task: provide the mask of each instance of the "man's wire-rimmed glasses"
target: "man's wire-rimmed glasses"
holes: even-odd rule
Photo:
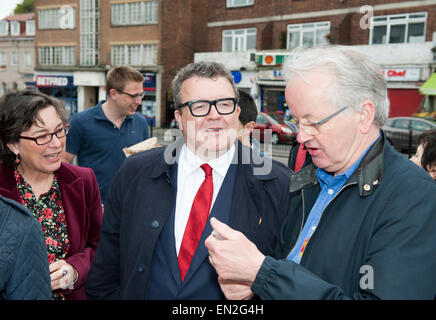
[[[135,100],[139,98],[142,100],[145,95],[145,92],[143,92],[140,94],[131,94],[118,89],[114,89],[116,90],[120,93],[124,94],[128,96],[133,100]]]
[[[317,122],[311,122],[299,123],[299,121],[295,119],[295,125],[297,126],[298,130],[304,132],[304,133],[309,135],[314,136],[318,135],[320,132],[319,128],[328,121],[349,107],[350,106],[345,106],[327,117]]]

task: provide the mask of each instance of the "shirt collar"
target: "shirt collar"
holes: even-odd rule
[[[338,181],[340,180],[347,181],[356,170],[364,157],[368,152],[369,150],[373,145],[380,137],[380,135],[379,135],[364,152],[354,164],[344,172],[342,174],[335,176],[331,173],[327,172],[319,167],[316,171],[316,174],[322,188],[323,186],[327,184],[327,185],[334,181]]]
[[[225,176],[230,165],[233,159],[235,148],[234,144],[232,144],[231,148],[225,153],[219,157],[208,162],[206,162],[195,155],[192,151],[187,148],[186,144],[184,144],[181,151],[179,161],[179,167],[188,175],[199,169],[202,164],[206,163],[210,165],[214,171],[223,177]]]

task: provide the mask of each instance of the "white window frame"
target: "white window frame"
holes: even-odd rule
[[[32,64],[32,59],[31,61],[32,57],[31,52],[27,51],[25,51],[23,56],[24,62],[24,68],[29,69],[31,68]]]
[[[9,22],[7,21],[0,21],[0,36],[7,36],[9,33]]]
[[[35,35],[35,20],[31,19],[33,20],[27,20],[26,23],[26,35],[31,36]]]
[[[6,52],[2,51],[0,53],[0,66],[5,66],[7,65],[7,61]]]
[[[254,0],[226,0],[226,7],[229,8],[241,7],[250,6],[254,5]]]
[[[10,23],[11,35],[14,36],[19,36],[20,34],[20,23],[17,21],[11,21]]]
[[[328,35],[331,31],[331,21],[323,21],[319,22],[305,23],[287,25],[287,50],[294,49],[290,47],[291,33],[298,32],[299,34],[299,43],[296,48],[303,46],[303,34],[306,32],[314,32],[314,41],[313,45],[314,47],[328,43],[328,41],[322,43],[318,43],[317,38],[317,32],[323,32],[327,31]]]
[[[371,17],[370,30],[369,44],[380,44],[378,43],[373,43],[374,27],[381,26],[386,26],[386,36],[385,40],[383,44],[389,44],[391,27],[397,25],[405,25],[405,37],[404,42],[399,43],[408,43],[407,39],[408,35],[409,28],[409,24],[416,23],[424,23],[423,34],[423,38],[422,42],[425,42],[426,35],[426,31],[427,19],[428,15],[427,12],[412,12],[414,13],[403,14],[399,14],[379,16],[375,16]],[[422,17],[412,17],[416,15],[422,15]]]
[[[76,48],[73,46],[56,46],[52,47],[38,47],[38,61],[39,65],[75,65],[75,60]]]
[[[17,66],[18,64],[18,52],[16,51],[12,51],[11,54],[11,65],[13,66]]]
[[[85,66],[97,66],[100,62],[100,0],[81,0],[80,3],[80,65]]]
[[[236,52],[243,51],[252,50],[256,49],[257,32],[257,28],[244,28],[246,29],[241,29],[223,30],[222,35],[222,52]],[[254,36],[254,48],[248,47],[248,43],[247,38],[253,36]],[[226,40],[231,39],[232,44],[231,45],[231,50],[226,49]]]
[[[153,66],[157,65],[157,44],[137,44],[133,45],[111,45],[111,64],[114,65],[147,66]]]
[[[41,30],[58,29],[62,29],[61,23],[64,14],[61,7],[57,8],[47,9],[38,9],[38,29]],[[71,22],[73,30],[76,26],[76,8],[72,7],[73,12],[72,14],[73,18]]]
[[[116,26],[133,25],[137,25],[158,24],[158,1],[137,1],[135,2],[119,3],[115,3],[111,4],[111,25]]]

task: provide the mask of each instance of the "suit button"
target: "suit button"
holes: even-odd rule
[[[143,265],[140,265],[137,267],[137,271],[142,273],[142,271],[143,273],[145,269]]]
[[[152,228],[155,229],[159,228],[159,221],[155,220],[154,220],[151,225],[152,225]]]

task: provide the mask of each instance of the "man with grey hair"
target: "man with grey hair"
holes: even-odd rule
[[[257,167],[253,159],[258,154],[237,141],[239,108],[238,103],[238,94],[231,75],[223,65],[212,62],[200,62],[187,65],[178,72],[173,82],[173,92],[176,109],[175,115],[184,136],[167,147],[150,150],[129,157],[124,163],[114,180],[106,203],[99,245],[88,277],[87,290],[88,298],[113,299],[224,299],[216,274],[208,259],[208,252],[203,242],[212,231],[208,217],[216,217],[243,233],[266,254],[271,254],[278,240],[280,228],[286,213],[284,205],[287,193],[289,171],[287,167],[271,159],[264,159],[272,164],[268,170],[258,175],[254,172]]]
[[[255,294],[264,299],[434,299],[436,291],[436,256],[434,252],[436,245],[436,203],[433,199],[436,192],[436,185],[428,176],[392,147],[380,129],[388,115],[389,108],[386,85],[379,68],[365,56],[347,47],[333,46],[302,50],[286,62],[284,70],[288,78],[285,94],[289,108],[299,130],[297,140],[304,145],[312,159],[312,163],[291,176],[287,204],[289,213],[282,227],[280,241],[273,256],[265,256],[243,235],[216,219],[210,219],[214,232],[206,241],[210,261],[217,271],[223,291],[228,299],[248,299]]]

